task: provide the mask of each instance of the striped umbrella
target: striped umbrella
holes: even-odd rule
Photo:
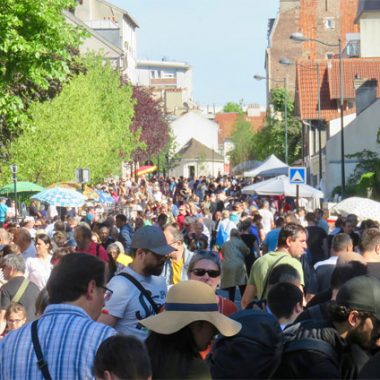
[[[45,190],[31,197],[31,199],[46,203],[50,205],[58,206],[63,207],[80,207],[85,203],[86,197],[82,194],[74,190],[63,188],[56,187],[58,188],[53,188]]]
[[[97,200],[99,203],[106,204],[114,204],[115,202],[115,201],[110,194],[100,190],[96,190],[96,194],[97,193],[99,197]]]

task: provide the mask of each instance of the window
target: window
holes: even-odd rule
[[[324,23],[325,29],[335,29],[335,18],[331,17],[328,17],[324,19]]]
[[[334,54],[334,53],[329,52],[327,53],[326,54],[326,59],[333,59],[335,55]]]
[[[175,78],[175,73],[172,72],[168,72],[162,71],[162,78]]]

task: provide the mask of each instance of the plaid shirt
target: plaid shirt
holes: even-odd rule
[[[110,327],[93,321],[81,307],[65,304],[53,304],[48,306],[38,322],[38,335],[43,354],[52,378],[61,380],[66,379],[93,379],[92,370],[95,354],[101,342],[117,332]],[[0,342],[0,379],[43,379],[42,373],[37,365],[37,360],[34,350],[31,337],[31,325],[30,323],[10,333]]]

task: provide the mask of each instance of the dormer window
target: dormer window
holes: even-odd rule
[[[335,29],[335,18],[331,17],[328,17],[324,19],[324,23],[325,29],[329,29],[331,30]]]

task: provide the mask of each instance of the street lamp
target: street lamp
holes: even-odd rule
[[[288,106],[287,85],[287,80],[286,76],[283,80],[278,80],[268,77],[256,74],[252,77],[256,80],[267,80],[283,84],[285,89],[284,113],[285,127],[285,161],[288,166]]]
[[[339,53],[339,69],[340,91],[340,113],[341,135],[341,187],[342,197],[344,197],[345,191],[345,167],[344,130],[344,112],[343,107],[344,103],[343,98],[343,68],[342,45],[341,38],[338,38],[338,44],[330,44],[320,40],[312,38],[305,37],[301,32],[295,32],[289,38],[297,42],[302,42],[311,41],[319,43],[326,46],[333,47],[338,47]]]
[[[319,63],[317,63],[315,68],[317,73],[318,103],[318,145],[319,153],[318,151],[319,165],[319,179],[321,182],[322,176],[322,157],[321,134],[321,95],[320,91],[321,87],[320,76],[320,67]],[[282,57],[279,61],[279,63],[285,65],[290,66],[295,64],[309,70],[314,70],[314,67],[312,68],[298,63],[298,64],[292,61],[286,57]]]

